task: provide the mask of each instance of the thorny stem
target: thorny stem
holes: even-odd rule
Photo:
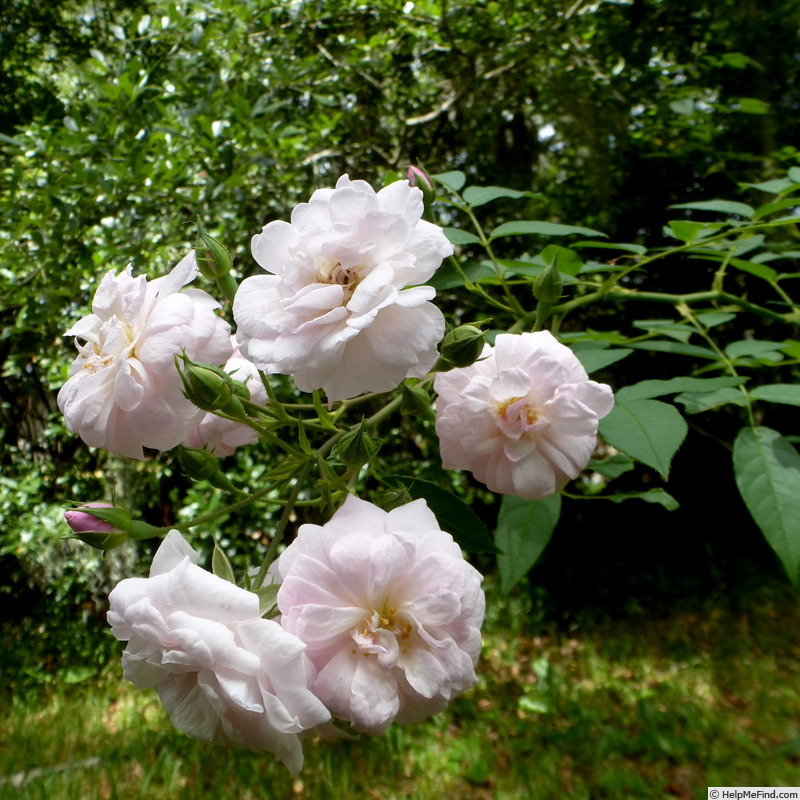
[[[277,525],[276,530],[271,540],[259,571],[253,583],[253,588],[258,589],[263,583],[270,565],[274,559],[279,545],[293,513],[298,496],[311,463],[306,461],[294,474],[294,483]]]
[[[795,220],[751,223],[734,228],[729,228],[719,233],[664,250],[651,256],[647,256],[636,261],[632,265],[609,277],[604,284],[604,288],[611,288],[630,273],[648,265],[653,262],[670,256],[679,253],[705,246],[711,243],[724,240],[732,235],[751,232],[765,228],[771,228],[778,225],[791,224],[796,224]]]
[[[679,303],[676,307],[679,312],[697,331],[706,342],[714,351],[729,373],[734,377],[740,377],[735,368],[732,361],[718,346],[705,327],[696,318],[687,305]],[[739,385],[737,388],[741,391],[745,398],[748,418],[751,427],[756,427],[753,409],[752,399],[744,385]]]
[[[524,311],[519,302],[513,295],[505,278],[503,269],[493,251],[490,241],[476,217],[471,207],[466,204],[463,205],[459,204],[459,208],[466,213],[478,234],[482,246],[489,257],[510,309],[519,314],[523,313]]]
[[[274,559],[278,548],[292,515],[305,479],[312,464],[317,463],[327,455],[333,447],[345,434],[347,430],[341,429],[331,436],[313,453],[312,457],[305,461],[288,479],[294,482],[273,536],[253,585],[256,589],[260,587],[266,577],[270,565]],[[398,396],[392,400],[365,421],[371,427],[376,425],[396,410],[402,402],[402,397]]]
[[[553,307],[552,316],[562,316],[581,307],[600,301],[616,301],[639,300],[667,303],[675,306],[679,303],[720,302],[731,304],[762,317],[784,323],[794,324],[800,321],[800,314],[795,310],[785,314],[775,312],[736,296],[722,291],[722,279],[734,251],[729,251],[715,274],[712,290],[681,295],[628,289],[618,286],[619,282],[630,273],[643,268],[654,262],[680,253],[698,249],[712,243],[724,240],[732,236],[785,224],[793,224],[793,220],[777,222],[762,222],[752,223],[736,228],[730,228],[713,235],[675,247],[665,249],[655,254],[636,259],[633,264],[608,277],[597,290]],[[510,329],[512,333],[527,329],[537,319],[536,310],[523,315]],[[771,283],[785,301],[792,303],[780,287]]]
[[[562,316],[581,307],[603,300],[614,301],[627,301],[631,300],[664,303],[676,306],[680,303],[688,305],[699,303],[721,302],[737,306],[742,309],[763,317],[787,324],[797,323],[800,319],[795,311],[785,314],[775,312],[726,292],[709,291],[684,294],[674,294],[618,288],[611,290],[599,290],[552,307],[552,316]],[[527,329],[536,317],[536,312],[530,312],[516,322],[508,331],[512,333]]]
[[[162,528],[165,533],[173,529],[177,529],[183,531],[217,519],[220,517],[235,511],[261,499],[274,490],[274,486],[271,485],[253,493],[248,494],[246,498],[234,502],[220,509],[200,515],[187,522],[177,523],[173,525]]]

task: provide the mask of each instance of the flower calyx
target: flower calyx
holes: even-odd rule
[[[232,265],[232,259],[228,250],[217,240],[211,237],[198,216],[197,220],[199,240],[195,246],[195,254],[199,271],[204,277],[215,281],[229,273]]]
[[[207,450],[186,447],[182,445],[175,450],[176,457],[184,473],[193,480],[201,481],[206,480],[213,486],[222,490],[237,494],[242,493],[231,482],[225,473],[219,468],[219,459]]]
[[[246,416],[240,399],[250,400],[249,389],[242,383],[235,380],[221,368],[206,364],[195,363],[184,354],[174,357],[184,388],[184,395],[199,408],[211,412],[219,411],[228,416],[240,419]]]
[[[403,412],[418,418],[429,419],[434,419],[432,399],[430,394],[425,385],[422,384],[412,383],[408,380],[402,384],[401,391],[402,400],[401,405]]]
[[[449,331],[444,338],[441,345],[440,356],[432,370],[436,372],[445,372],[457,368],[462,368],[472,365],[481,357],[485,343],[485,333],[473,325],[463,325]]]
[[[532,289],[535,299],[542,303],[554,304],[558,302],[563,292],[563,281],[557,268],[557,258],[554,258],[537,276],[533,284]]]
[[[363,418],[358,427],[345,434],[339,442],[337,450],[338,459],[351,471],[355,471],[370,461],[382,446],[383,440],[379,438],[368,436],[366,422]]]

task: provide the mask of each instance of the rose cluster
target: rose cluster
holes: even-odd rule
[[[461,351],[482,343],[482,333],[471,326],[448,335],[460,349],[456,360],[446,358],[445,322],[427,282],[453,249],[441,229],[423,219],[423,192],[410,181],[398,181],[378,191],[346,175],[293,210],[291,222],[271,221],[252,241],[252,255],[266,273],[244,279],[232,297],[236,335],[217,313],[219,304],[204,291],[187,287],[199,271],[194,253],[185,257],[167,276],[150,281],[127,270],[104,276],[93,299],[92,313],[70,327],[78,352],[57,401],[68,427],[90,445],[140,460],[151,450],[167,450],[181,444],[223,457],[259,437],[244,409],[268,405],[268,374],[290,374],[301,391],[323,390],[329,403],[394,389],[406,378],[423,378],[443,363],[456,368],[435,374],[436,426],[444,468],[469,470],[492,490],[535,500],[559,491],[587,465],[596,443],[598,421],[614,405],[610,388],[591,381],[573,353],[547,332],[498,335],[473,364]],[[124,642],[123,672],[135,685],[156,689],[175,726],[193,737],[274,753],[296,774],[302,766],[301,735],[340,736],[331,720],[345,721],[355,731],[380,734],[393,723],[411,723],[443,710],[452,698],[475,683],[485,602],[480,577],[422,499],[385,511],[350,494],[325,525],[301,525],[294,540],[272,564],[267,577],[277,586],[276,616],[264,618],[257,594],[198,567],[198,555],[175,529],[168,534],[155,555],[149,577],[125,579],[111,592],[108,618],[115,636]],[[96,546],[109,547],[124,539],[131,515],[98,504],[68,513],[75,534]],[[202,402],[189,390],[194,384],[175,366],[179,361],[201,369]]]
[[[198,567],[196,553],[176,530],[168,534],[155,555],[149,577],[124,579],[111,593],[108,618],[114,635],[128,644],[123,654],[123,675],[139,687],[156,689],[175,726],[192,737],[275,753],[295,775],[302,766],[301,733],[325,732],[331,716],[350,722],[354,730],[379,734],[393,722],[412,722],[441,711],[452,697],[475,683],[485,602],[479,573],[467,563],[449,533],[444,533],[422,499],[387,512],[351,495],[326,525],[301,525],[297,536],[275,563],[275,572],[281,581],[277,620],[261,618],[258,596]]]

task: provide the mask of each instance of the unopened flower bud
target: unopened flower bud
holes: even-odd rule
[[[65,511],[64,516],[75,537],[98,549],[109,550],[122,544],[127,538],[127,531],[131,524],[130,513],[125,509],[117,508],[106,502],[96,502]]]
[[[344,435],[338,445],[338,458],[349,470],[356,470],[368,462],[377,452],[382,444],[382,440],[367,435],[365,423],[363,419],[358,428]]]
[[[419,385],[411,385],[407,382],[402,383],[402,403],[401,407],[404,412],[417,417],[424,418],[433,418],[433,408],[431,396],[427,390]]]
[[[244,412],[239,397],[244,396],[241,389],[236,386],[236,382],[222,369],[211,365],[194,363],[184,354],[175,358],[184,387],[184,394],[193,404],[206,411],[221,411],[231,416],[242,416]],[[183,362],[183,370],[180,363]]]
[[[198,268],[205,278],[215,281],[229,273],[232,265],[232,259],[227,249],[218,241],[210,236],[198,216],[197,221],[200,241],[195,245],[195,252]]]
[[[563,281],[556,266],[555,258],[548,266],[539,273],[534,282],[532,289],[534,296],[540,303],[553,304],[557,303],[561,296],[563,289]]]
[[[375,504],[386,512],[412,502],[414,498],[410,494],[406,486],[399,484],[398,485],[384,490],[375,494],[373,498]]]
[[[432,370],[442,372],[457,368],[461,368],[469,366],[479,359],[483,351],[484,345],[484,333],[472,325],[462,325],[448,332],[443,339],[439,358]]]
[[[408,167],[407,176],[410,186],[419,188],[423,194],[423,202],[426,209],[435,198],[435,192],[432,181],[422,169],[413,165]]]
[[[209,451],[179,446],[176,451],[176,457],[182,469],[187,476],[198,481],[202,480],[207,481],[214,487],[235,493],[239,493],[225,473],[219,468],[219,460]]]

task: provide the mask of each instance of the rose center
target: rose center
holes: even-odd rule
[[[359,266],[345,267],[339,259],[330,259],[322,257],[318,257],[315,261],[316,262],[318,282],[341,286],[347,297],[351,296],[360,281]]]
[[[385,608],[379,611],[373,611],[371,615],[363,620],[363,624],[354,637],[363,655],[377,653],[382,635],[380,631],[387,631],[394,635],[402,654],[406,654],[411,646],[411,640],[413,629],[412,625],[399,619],[395,608]],[[354,656],[357,651],[353,650]]]
[[[83,368],[95,372],[112,364],[118,357],[135,358],[134,343],[135,338],[131,328],[127,323],[115,317],[103,325],[97,341],[86,340],[78,349],[84,361]]]
[[[507,421],[512,421],[521,420],[529,425],[533,425],[537,421],[538,417],[536,410],[527,403],[512,410],[511,418],[509,415],[509,409],[523,399],[522,397],[513,397],[503,402],[498,405],[498,416]]]

